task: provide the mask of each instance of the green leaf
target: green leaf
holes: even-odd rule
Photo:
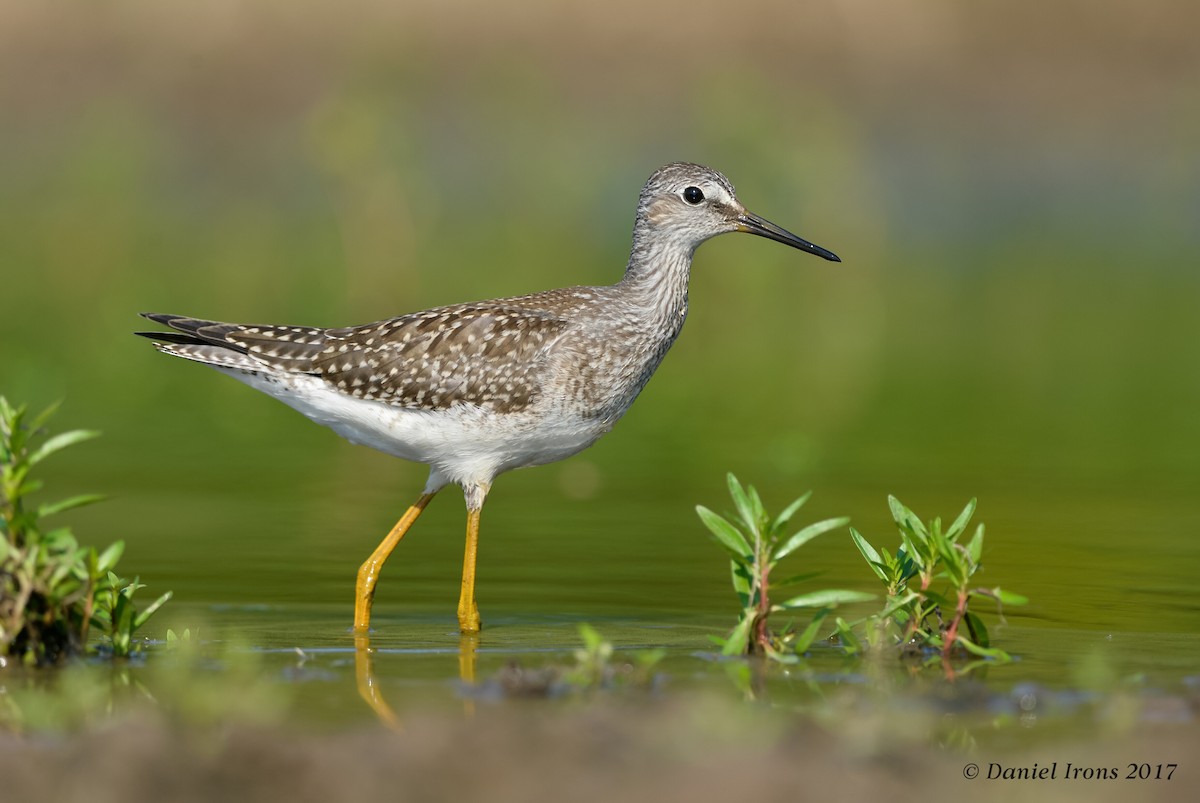
[[[848,524],[850,518],[844,517],[826,520],[809,525],[792,536],[781,546],[777,549],[772,557],[775,561],[781,559],[812,539],[820,535]]]
[[[981,522],[977,527],[972,537],[966,546],[967,552],[973,564],[978,565],[981,559],[984,535],[984,526]]]
[[[798,655],[793,652],[782,652],[769,645],[764,645],[764,652],[768,658],[779,663],[790,665],[799,663],[800,659]]]
[[[920,571],[924,569],[928,561],[928,559],[912,538],[907,530],[901,529],[901,535],[902,545],[901,549],[917,570]],[[897,556],[901,553],[898,551]]]
[[[82,583],[75,579],[67,579],[58,581],[55,585],[51,586],[52,590],[49,596],[54,599],[60,601],[65,600],[80,591],[83,587]]]
[[[112,628],[114,635],[123,632],[128,632],[130,623],[132,618],[132,611],[129,598],[122,594],[117,594],[115,598],[111,613]]]
[[[753,533],[758,530],[759,522],[751,502],[742,486],[732,473],[727,473],[727,482],[729,491],[739,515],[749,532]]]
[[[956,642],[962,646],[968,651],[981,657],[990,658],[1002,662],[1010,662],[1012,659],[1008,653],[998,648],[988,648],[977,645],[969,639],[959,634],[956,638]]]
[[[834,606],[840,604],[844,604],[869,601],[875,599],[875,595],[851,590],[827,589],[812,592],[794,597],[781,604],[773,606],[773,610],[782,610],[800,608],[814,608]]]
[[[578,627],[578,631],[585,648],[590,651],[594,651],[599,649],[605,640],[598,631],[588,623],[581,623]],[[167,600],[162,598],[155,604],[157,605]],[[170,592],[163,596],[169,598]]]
[[[889,494],[888,500],[889,508],[896,523],[902,530],[908,531],[913,535],[919,537],[924,541],[928,539],[928,534],[923,523],[915,514],[895,497]]]
[[[78,548],[77,542],[69,528],[65,527],[61,527],[42,534],[40,538],[41,543],[48,551],[61,553]]]
[[[1027,597],[1013,592],[1004,591],[998,587],[990,589],[990,595],[997,599],[1001,604],[1012,606],[1019,606],[1026,605],[1029,601]]]
[[[921,567],[919,563],[913,559],[910,552],[903,545],[896,551],[895,561],[895,565],[899,573],[899,577],[905,581],[909,580],[920,571]]]
[[[96,570],[98,574],[102,576],[111,573],[123,553],[124,547],[124,541],[117,541],[111,545],[100,554],[96,563]]]
[[[27,482],[23,482],[17,490],[14,496],[19,496],[23,497],[31,495],[39,491],[43,488],[44,484],[43,480],[32,480]]]
[[[27,463],[31,466],[36,464],[58,451],[71,445],[100,436],[100,432],[85,430],[73,430],[49,438],[27,458]]]
[[[811,490],[794,501],[783,510],[772,522],[770,526],[772,531],[782,530],[790,520],[808,500],[812,494]]]
[[[883,560],[879,553],[858,531],[851,527],[850,532],[851,538],[874,572],[881,580],[887,583],[888,579],[886,572],[887,565]]]
[[[942,562],[943,573],[949,578],[951,583],[957,588],[963,587],[966,583],[968,575],[968,569],[965,565],[964,556],[955,544],[941,536],[936,536],[933,541],[936,551]]]
[[[908,607],[915,601],[919,600],[919,595],[915,592],[909,591],[894,598],[887,603],[882,611],[874,615],[870,618],[885,619]]]
[[[853,632],[852,627],[841,617],[837,617],[836,622],[836,632],[841,640],[843,648],[848,654],[856,654],[862,652],[862,646],[861,642]]]
[[[985,648],[990,647],[990,637],[985,624],[979,616],[969,610],[965,612],[964,617],[972,635],[972,640],[977,644]]]
[[[103,500],[105,497],[99,494],[82,494],[62,500],[58,502],[42,505],[37,508],[36,516],[40,518],[97,502]]]
[[[748,651],[749,632],[754,620],[755,612],[753,608],[749,608],[744,611],[740,620],[726,640],[722,650],[722,655],[729,656],[745,655]]]
[[[50,589],[58,589],[62,584],[64,579],[72,572],[73,566],[67,562],[63,562],[56,565],[50,576],[47,584]]]
[[[976,499],[972,498],[946,532],[946,537],[952,540],[957,540],[958,536],[964,531],[975,511],[976,507]]]
[[[6,427],[8,422],[15,419],[24,412],[24,407],[18,408],[13,408],[5,396],[0,395],[0,424],[6,425],[3,431],[7,431]]]
[[[733,559],[730,560],[731,572],[732,584],[742,606],[746,607],[750,605],[751,599],[753,582],[748,568],[745,564]]]
[[[135,630],[141,627],[147,621],[173,596],[173,592],[167,591],[145,609],[137,614],[133,620],[133,629]]]
[[[36,432],[42,428],[46,423],[57,411],[62,403],[62,399],[53,402],[31,420],[28,425],[29,431]],[[25,408],[21,408],[22,413]]]
[[[825,608],[817,612],[808,626],[798,636],[794,644],[794,649],[797,654],[802,654],[806,652],[815,640],[816,636],[823,621],[831,609]]]
[[[752,550],[741,532],[729,522],[706,508],[698,505],[696,511],[702,521],[715,537],[717,541],[727,548],[738,559],[743,563],[747,562],[752,554]]]
[[[754,517],[754,525],[752,529],[758,532],[765,523],[767,518],[763,504],[755,487],[751,485],[747,487],[747,494],[750,504],[752,513]]]

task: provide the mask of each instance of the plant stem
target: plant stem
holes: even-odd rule
[[[765,652],[771,641],[770,634],[767,626],[770,607],[768,592],[769,576],[769,565],[764,558],[760,557],[759,562],[760,575],[758,581],[759,586],[758,609],[754,630],[755,652]]]
[[[957,603],[955,613],[949,627],[946,631],[943,641],[943,657],[948,660],[950,656],[953,646],[956,640],[958,628],[965,615],[967,604],[968,595],[966,591],[959,589]]]

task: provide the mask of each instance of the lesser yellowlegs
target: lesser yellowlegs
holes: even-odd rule
[[[461,631],[471,633],[481,627],[474,587],[481,508],[496,476],[511,469],[548,463],[577,454],[608,432],[633,403],[678,335],[687,315],[689,271],[695,248],[722,232],[745,232],[765,237],[838,262],[839,257],[747,211],[722,173],[696,164],[672,163],[653,173],[642,190],[636,213],[631,254],[622,280],[611,286],[565,288],[517,297],[445,306],[350,328],[232,324],[167,314],[142,313],[175,331],[140,332],[165,353],[208,364],[278,399],[349,440],[430,467],[424,490],[358,571],[354,629],[367,631],[376,582],[384,562],[436,493],[450,482],[462,486],[469,514],[458,616]]]

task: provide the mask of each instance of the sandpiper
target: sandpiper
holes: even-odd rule
[[[742,232],[763,236],[836,262],[839,257],[746,210],[725,175],[694,163],[671,163],[653,173],[640,193],[631,253],[623,278],[614,285],[558,289],[523,296],[451,305],[347,328],[236,324],[151,312],[142,315],[173,330],[136,333],[154,339],[159,351],[209,365],[274,397],[353,442],[430,466],[423,492],[357,571],[355,632],[367,632],[378,574],[389,555],[438,491],[452,482],[463,488],[467,510],[467,530],[458,619],[462,633],[477,632],[481,622],[474,591],[481,508],[495,478],[504,471],[561,460],[582,451],[608,432],[630,407],[680,333],[687,314],[689,273],[694,250],[719,233]]]

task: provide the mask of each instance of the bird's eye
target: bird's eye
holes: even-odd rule
[[[700,188],[693,186],[689,186],[683,192],[683,197],[688,204],[695,205],[700,204],[704,199],[704,195]]]

